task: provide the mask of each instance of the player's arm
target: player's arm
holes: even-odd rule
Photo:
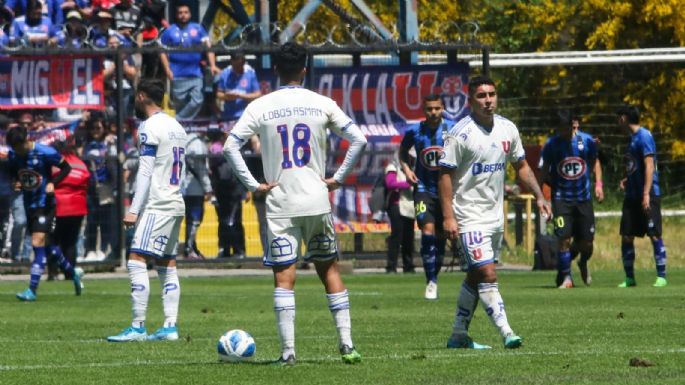
[[[452,201],[454,197],[453,184],[453,180],[457,177],[456,172],[458,165],[462,162],[461,155],[461,148],[462,142],[452,135],[448,135],[445,139],[443,147],[443,158],[439,161],[440,169],[438,184],[438,192],[443,218],[443,230],[448,238],[453,240],[458,238],[458,224],[455,217],[452,205]]]
[[[367,140],[359,127],[351,121],[351,120],[335,103],[331,101],[333,104],[329,119],[333,130],[337,134],[341,136],[349,142],[349,147],[347,151],[343,162],[332,178],[324,179],[330,191],[334,190],[341,186],[345,179],[352,171],[354,166],[362,156],[367,144]]]
[[[399,151],[399,158],[401,167],[407,178],[410,183],[415,184],[418,182],[418,178],[411,168],[410,163],[409,149],[414,145],[413,136],[412,131],[407,131],[403,137],[402,140]]]
[[[645,180],[644,181],[642,204],[643,209],[647,212],[650,210],[650,194],[652,186],[654,171],[655,168],[654,163],[654,158],[653,153],[644,157],[643,160],[645,169],[644,176]]]
[[[248,107],[233,128],[228,136],[224,145],[223,154],[225,158],[242,184],[248,191],[253,192],[257,191],[265,193],[269,191],[277,185],[277,183],[259,183],[254,177],[247,166],[245,161],[240,152],[240,148],[254,135],[259,124],[252,114]]]
[[[552,218],[551,208],[548,201],[546,201],[534,174],[531,168],[528,164],[524,157],[521,159],[512,163],[516,171],[518,177],[528,188],[534,195],[536,199],[539,211],[545,218],[550,219]]]
[[[151,132],[141,129],[139,133],[139,140],[140,146],[138,171],[136,177],[136,187],[133,200],[124,218],[124,225],[129,226],[134,225],[140,212],[143,210],[145,202],[147,202],[153,173],[157,150],[158,141]]]
[[[603,179],[601,163],[600,159],[596,158],[594,162],[593,171],[595,178],[595,195],[598,201],[601,202],[604,200],[603,185]]]

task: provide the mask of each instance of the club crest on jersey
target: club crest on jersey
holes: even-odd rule
[[[557,168],[557,172],[565,179],[570,180],[576,180],[582,177],[585,173],[587,168],[586,163],[582,158],[578,157],[567,157],[560,162]]]
[[[503,141],[501,142],[502,144],[503,150],[505,154],[508,154],[510,150],[511,141]]]
[[[32,191],[37,190],[41,186],[42,182],[42,177],[39,173],[34,170],[28,169],[23,169],[18,172],[18,178],[21,185],[22,189],[28,191]]]
[[[431,170],[438,170],[439,166],[438,162],[444,155],[442,147],[438,146],[430,146],[425,148],[421,151],[419,159],[421,163],[426,169]]]
[[[637,160],[631,155],[633,154],[626,154],[624,158],[625,158],[625,162],[626,172],[629,175],[633,174],[637,169],[637,164],[638,166]]]

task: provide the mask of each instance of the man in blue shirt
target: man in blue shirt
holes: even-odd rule
[[[571,274],[571,240],[573,237],[575,248],[582,254],[578,263],[583,281],[588,285],[591,281],[586,264],[592,255],[595,229],[594,212],[592,203],[590,173],[593,169],[595,176],[595,194],[600,203],[603,199],[603,191],[601,166],[597,156],[597,145],[591,136],[579,130],[580,118],[564,111],[559,114],[560,124],[556,134],[547,141],[542,150],[540,165],[543,180],[552,187],[552,205],[555,229],[555,233],[559,239],[558,270],[556,286],[560,288],[570,288],[574,286]]]
[[[34,47],[45,47],[50,39],[55,36],[53,25],[49,17],[43,16],[41,2],[34,0],[29,2],[29,4],[26,15],[15,18],[12,23],[10,30],[10,43],[14,45],[22,45]]]
[[[18,126],[11,129],[7,132],[6,141],[11,148],[9,155],[9,163],[11,174],[15,181],[15,188],[23,191],[24,204],[28,219],[28,229],[32,236],[32,244],[35,256],[31,269],[29,288],[15,296],[20,300],[30,302],[35,301],[37,289],[46,264],[46,244],[50,243],[45,239],[53,232],[55,215],[55,207],[54,186],[60,183],[71,171],[71,167],[56,150],[51,147],[29,141],[27,137],[27,131],[25,127]],[[56,257],[63,270],[72,274],[76,295],[81,295],[81,272],[76,270],[56,246],[49,246],[49,252]],[[52,166],[60,169],[58,174],[52,177]]]
[[[204,102],[203,89],[203,75],[201,63],[204,55],[200,52],[179,52],[177,53],[160,53],[160,59],[166,75],[171,82],[171,94],[176,112],[176,118],[180,120],[192,120],[198,115]],[[169,26],[161,36],[161,43],[165,46],[173,48],[186,48],[204,45],[208,48],[211,46],[208,34],[201,24],[190,22],[191,14],[190,7],[185,4],[179,4],[176,9],[176,23]],[[215,63],[215,56],[213,52],[207,52],[206,55],[213,75],[219,74],[220,70]]]
[[[408,128],[402,140],[399,154],[402,167],[408,181],[415,185],[414,196],[416,218],[422,233],[420,254],[422,258],[427,282],[425,293],[425,299],[438,299],[437,281],[445,251],[446,240],[442,232],[443,218],[437,188],[439,176],[439,167],[438,163],[443,153],[442,147],[445,136],[454,123],[441,117],[445,107],[439,95],[427,95],[423,101],[423,108],[426,119],[420,123]],[[410,166],[409,151],[413,146],[416,152],[416,164],[413,170]]]
[[[230,66],[226,67],[221,73],[217,86],[217,100],[224,100],[224,106],[222,118],[227,121],[231,121],[238,120],[249,103],[253,100],[261,96],[260,86],[254,69],[246,63],[244,52],[237,51],[231,55]]]
[[[667,286],[666,275],[666,250],[661,236],[662,232],[660,205],[660,193],[655,142],[650,131],[639,124],[640,114],[638,107],[630,105],[622,107],[617,112],[619,127],[630,133],[630,141],[624,158],[626,163],[626,177],[621,180],[620,187],[625,191],[622,213],[620,232],[622,239],[621,251],[626,279],[618,286],[622,288],[636,286],[633,267],[635,256],[634,237],[643,237],[646,233],[652,242],[656,266],[657,278],[653,287],[663,287]]]

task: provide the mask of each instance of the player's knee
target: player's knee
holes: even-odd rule
[[[563,239],[559,239],[559,250],[562,251],[566,251],[570,250],[571,246],[571,239],[569,238],[561,238]]]

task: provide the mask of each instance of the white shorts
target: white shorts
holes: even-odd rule
[[[163,214],[143,212],[136,225],[130,251],[142,255],[157,258],[176,258],[181,224],[183,220],[183,216],[168,216]]]
[[[303,242],[307,249],[304,260],[309,261],[314,260],[323,261],[336,258],[338,254],[336,235],[331,213],[312,216],[288,218],[267,218],[267,249],[263,260],[264,266],[285,265],[290,265],[297,262]]]
[[[488,264],[495,263],[499,260],[499,256],[503,237],[503,232],[499,232],[489,233],[481,231],[472,231],[460,234],[460,240],[463,258],[468,270]]]

